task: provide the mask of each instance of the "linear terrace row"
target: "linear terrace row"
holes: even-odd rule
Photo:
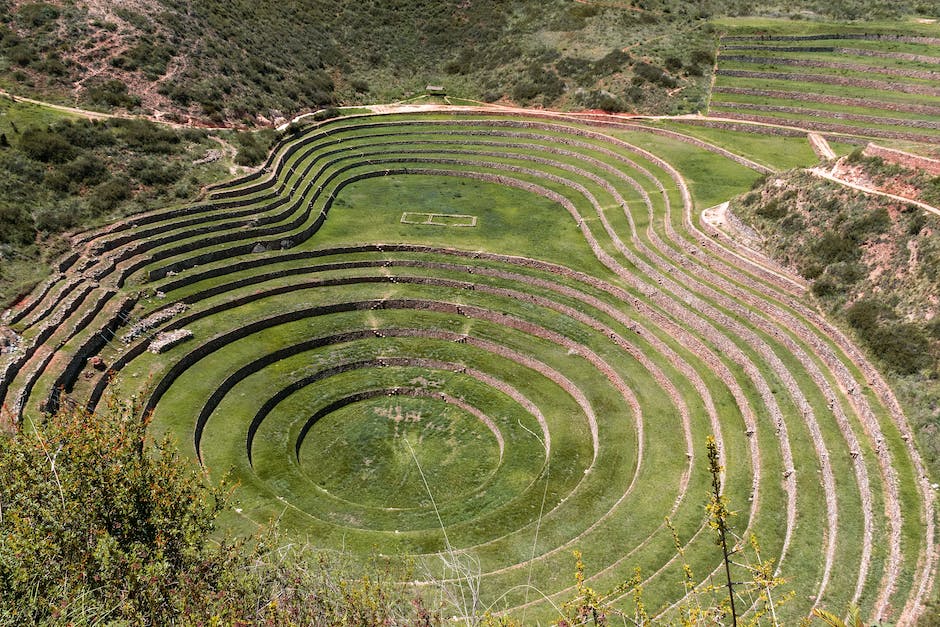
[[[940,71],[940,48],[933,39],[916,37],[903,40],[885,37],[856,41],[849,48],[843,39],[832,36],[828,42],[825,37],[811,40],[794,40],[784,46],[777,40],[754,37],[727,37],[722,40],[716,81],[709,109],[710,116],[768,124],[782,124],[830,133],[937,143],[940,120],[940,92],[936,87]]]
[[[192,340],[158,359],[144,354],[145,339],[109,359],[123,371],[149,364],[157,374],[176,363],[207,387],[202,401],[178,391],[193,388],[156,376],[151,390],[167,389],[151,398],[158,417],[165,411],[167,394],[181,394],[175,410],[228,403],[229,413],[238,407],[220,374],[227,359],[213,367],[192,352],[235,351],[251,333],[296,322],[279,319],[294,294],[325,291],[338,316],[346,303],[373,303],[339,327],[439,334],[438,356],[415,354],[416,363],[502,360],[488,380],[500,391],[500,375],[512,362],[542,374],[555,370],[575,382],[583,373],[522,363],[529,352],[552,352],[552,345],[580,355],[591,355],[627,416],[637,412],[635,477],[615,480],[594,509],[580,501],[604,482],[571,488],[586,518],[574,523],[568,507],[549,517],[534,551],[532,513],[509,505],[485,511],[496,539],[466,536],[464,543],[480,553],[489,585],[504,586],[529,568],[564,593],[565,545],[607,545],[654,490],[653,466],[676,469],[665,483],[676,487],[647,527],[639,526],[617,561],[590,553],[599,584],[616,581],[636,563],[657,574],[651,588],[665,601],[676,596],[666,583],[675,573],[660,515],[674,513],[704,577],[715,564],[687,490],[703,481],[701,434],[713,431],[723,435],[733,499],[749,505],[748,522],[769,533],[785,573],[789,564],[817,583],[817,601],[860,599],[874,616],[892,607],[913,611],[932,575],[932,530],[916,511],[931,521],[929,495],[898,491],[904,480],[924,489],[919,463],[887,395],[860,356],[794,296],[793,286],[754,266],[739,268],[738,258],[692,228],[690,198],[678,171],[627,142],[635,131],[591,129],[546,119],[394,119],[335,122],[286,145],[268,177],[218,193],[219,199],[191,210],[157,213],[82,239],[89,253],[73,265],[126,293],[143,272],[166,298],[140,301],[138,316],[181,300],[193,308],[160,328],[205,326]],[[280,248],[314,245],[327,214],[366,210],[333,203],[372,178],[407,176],[474,180],[517,189],[551,200],[569,215],[569,231],[558,236],[577,239],[607,268],[569,269],[533,259],[438,249],[414,250],[389,244],[364,249],[351,247],[277,252]],[[625,470],[611,449],[615,425],[588,404],[577,411],[598,414],[593,478]],[[75,280],[67,270],[22,320],[25,337],[57,310],[42,303]],[[421,326],[395,319],[377,285],[393,290],[399,301],[430,316]],[[435,531],[419,526],[401,545],[422,552],[441,546]],[[335,258],[333,284],[308,285],[311,263]],[[686,426],[673,432],[648,426],[663,405]],[[557,385],[550,394],[561,405],[591,384]],[[529,504],[552,484],[535,482],[515,499]],[[403,391],[408,383],[379,377],[366,388]],[[690,456],[677,465],[665,454],[683,440]],[[462,322],[488,330],[492,338],[452,330]],[[567,329],[564,319],[590,330],[593,345]],[[259,366],[259,380],[269,380],[280,359]],[[645,400],[649,387],[665,390],[667,403]],[[259,429],[288,419],[288,412],[259,421]],[[296,320],[329,315],[298,307]],[[374,356],[349,356],[348,363],[382,363]],[[539,317],[513,309],[526,302],[540,311]],[[407,368],[362,366],[354,374]],[[537,406],[545,393],[518,392]],[[875,547],[870,539],[885,531],[891,541]],[[469,270],[444,268],[456,255]],[[132,377],[120,376],[121,389],[134,389]],[[623,376],[639,363],[646,375]],[[571,470],[575,454],[556,463]],[[813,602],[803,601],[793,611],[806,612]],[[252,465],[242,467],[246,477],[258,476]],[[552,420],[552,403],[538,410]],[[857,577],[840,567],[857,563]],[[271,315],[256,317],[263,302]],[[509,604],[524,605],[522,592]],[[563,489],[551,489],[561,505]],[[268,277],[266,266],[282,268]]]

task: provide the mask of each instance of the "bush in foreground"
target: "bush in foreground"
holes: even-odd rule
[[[313,554],[306,548],[280,547],[273,532],[256,539],[237,541],[219,537],[215,519],[227,503],[227,488],[211,486],[201,472],[179,454],[169,441],[152,442],[133,408],[113,406],[103,416],[68,409],[23,432],[0,439],[0,624],[202,624],[369,625],[394,624],[435,625],[438,621],[409,591],[396,584],[400,576],[376,560],[367,574],[355,573],[338,559]]]

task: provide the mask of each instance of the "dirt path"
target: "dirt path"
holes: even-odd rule
[[[827,140],[821,135],[817,133],[809,133],[808,136],[809,141],[815,153],[822,159],[829,160],[834,159],[838,156],[832,149]]]
[[[0,96],[4,96],[15,102],[23,102],[33,104],[65,113],[94,120],[108,119],[122,117],[114,114],[98,112],[67,106],[54,104],[34,99],[13,94],[5,90],[0,89]]]
[[[807,171],[816,176],[868,194],[876,195],[888,198],[896,201],[914,205],[934,214],[940,216],[940,209],[932,205],[919,201],[888,193],[839,178],[820,168],[812,168]]]

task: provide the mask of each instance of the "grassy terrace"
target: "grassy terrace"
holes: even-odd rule
[[[718,69],[708,115],[797,126],[824,132],[845,133],[891,140],[936,143],[940,117],[940,95],[936,91],[937,79],[940,75],[940,30],[934,25],[913,23],[900,28],[898,24],[866,24],[865,28],[846,24],[802,25],[784,20],[743,20],[724,20],[721,24],[726,30],[719,48]]]
[[[698,227],[698,212],[749,188],[761,174],[706,147],[630,124],[588,125],[560,117],[476,114],[349,117],[311,127],[281,144],[261,175],[215,189],[201,205],[152,213],[81,237],[63,278],[36,296],[14,323],[34,352],[0,381],[18,419],[38,417],[38,403],[57,403],[56,384],[74,401],[94,405],[106,394],[137,395],[152,412],[152,432],[171,435],[218,478],[230,471],[239,482],[237,510],[226,513],[226,523],[245,532],[276,518],[287,534],[365,559],[374,546],[404,564],[415,559],[421,581],[455,579],[440,557],[456,553],[479,562],[482,603],[528,620],[552,620],[556,604],[573,595],[571,549],[583,551],[590,586],[607,591],[642,568],[648,608],[666,616],[682,597],[682,568],[663,517],[671,517],[697,581],[705,581],[721,564],[701,510],[708,485],[703,436],[719,438],[738,533],[757,532],[765,552],[802,592],[782,610],[791,621],[820,605],[837,608],[856,600],[871,618],[904,619],[922,598],[931,571],[933,497],[920,478],[922,466],[888,391],[858,351],[801,300],[802,290],[776,270],[744,258]],[[777,169],[815,161],[804,138],[787,138],[785,151],[762,138],[667,122],[660,125]],[[158,354],[146,351],[154,339],[182,329],[193,335]],[[114,292],[99,304],[91,299],[90,276]],[[105,375],[84,364],[98,354],[111,370]],[[55,297],[72,279],[76,303]],[[55,325],[55,346],[41,345]]]

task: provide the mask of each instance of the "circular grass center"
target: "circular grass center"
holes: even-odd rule
[[[460,408],[435,399],[393,396],[370,399],[348,405],[320,419],[306,436],[301,451],[301,465],[306,475],[319,486],[338,498],[365,506],[400,509],[430,507],[432,494],[436,503],[442,503],[480,489],[499,465],[500,455],[498,440],[494,433],[476,417]]]

